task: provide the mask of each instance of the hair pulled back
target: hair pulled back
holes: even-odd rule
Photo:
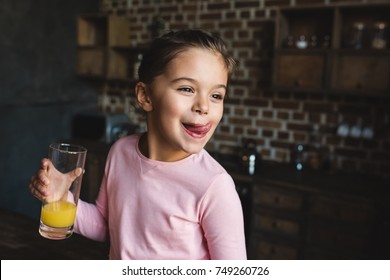
[[[190,48],[201,48],[209,50],[216,53],[219,53],[222,57],[229,74],[230,76],[234,70],[236,63],[232,56],[228,52],[225,42],[221,38],[203,30],[189,29],[187,30],[171,31],[153,41],[146,53],[144,53],[142,61],[138,71],[140,81],[146,84],[149,84],[153,82],[154,78],[163,73],[169,62],[178,54]]]

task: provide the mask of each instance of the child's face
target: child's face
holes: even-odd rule
[[[221,55],[199,48],[192,48],[178,54],[168,65],[164,73],[156,77],[151,86],[149,93],[151,105],[148,115],[148,129],[149,155],[157,160],[170,161],[182,159],[190,154],[199,152],[210,139],[223,115],[223,102],[225,97],[228,78],[228,73]]]

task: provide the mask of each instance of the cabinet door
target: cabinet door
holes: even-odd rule
[[[341,53],[335,56],[334,60],[333,69],[332,88],[338,90],[346,90],[363,91],[369,94],[373,91],[390,91],[390,54],[386,56],[382,54],[381,56],[375,54],[375,52],[368,53],[370,52],[362,53],[352,52],[350,53]]]
[[[105,52],[104,48],[79,48],[77,51],[77,67],[76,71],[78,75],[82,76],[97,77],[105,77]]]
[[[254,226],[255,230],[264,231],[271,233],[283,235],[294,238],[298,236],[301,232],[301,227],[299,222],[289,219],[281,217],[264,212],[257,212],[254,216]]]
[[[282,241],[278,241],[270,239],[262,235],[255,235],[252,241],[249,253],[249,258],[252,259],[262,260],[263,259],[288,260],[299,259],[299,251],[298,247],[291,244],[286,243]]]
[[[370,201],[363,198],[347,197],[341,197],[330,195],[322,195],[318,194],[311,197],[310,202],[307,241],[308,255],[313,257],[315,256],[328,255],[328,258],[337,259],[355,259],[370,258],[370,251],[375,241],[371,238],[373,231],[374,211]]]
[[[285,210],[300,211],[302,207],[303,203],[303,198],[301,193],[297,192],[284,190],[279,187],[264,183],[258,184],[260,185],[255,185],[254,190],[254,207],[258,206],[262,208],[264,207],[269,208],[280,210]]]
[[[323,52],[311,52],[303,54],[302,52],[288,53],[279,52],[276,57],[275,80],[274,82],[276,87],[285,88],[308,89],[322,89],[324,85],[324,75],[326,64],[326,59]]]

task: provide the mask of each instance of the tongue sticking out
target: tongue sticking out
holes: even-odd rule
[[[204,125],[196,124],[183,124],[187,131],[194,135],[202,136],[206,134],[207,134],[211,127],[211,125],[209,124]]]

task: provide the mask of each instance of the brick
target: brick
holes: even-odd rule
[[[274,111],[272,111],[264,110],[262,116],[268,118],[272,118],[274,114]]]
[[[240,20],[230,20],[232,21],[228,20],[230,21],[219,22],[219,27],[222,28],[236,28],[238,29],[243,27],[243,22]]]
[[[247,98],[243,100],[243,104],[249,106],[264,107],[268,107],[268,100],[262,99],[251,99]]]
[[[238,1],[235,1],[234,4],[234,8],[259,8],[259,4],[260,5],[258,0],[251,1],[247,1],[242,0]]]
[[[252,117],[257,117],[259,114],[259,110],[251,109],[249,110],[248,111],[248,115]]]
[[[262,158],[267,159],[271,156],[271,151],[268,149],[261,149],[260,153],[262,157]]]
[[[229,119],[229,123],[239,125],[250,125],[252,124],[252,120],[251,119],[243,118],[230,117]]]
[[[281,148],[288,149],[290,150],[292,146],[292,143],[287,142],[283,141],[271,141],[270,144],[271,147],[277,148]]]
[[[297,112],[293,112],[292,117],[293,120],[297,120],[301,121],[305,120],[305,114],[303,113]]]
[[[320,123],[321,121],[321,114],[319,113],[310,113],[309,112],[308,117],[309,122],[314,123]]]
[[[296,0],[296,6],[303,5],[311,4],[309,5],[317,4],[325,4],[323,3],[327,1],[324,0]]]
[[[242,103],[241,102],[239,98],[237,98],[227,97],[224,101],[225,104],[233,105],[237,105]]]
[[[274,132],[273,130],[265,129],[263,130],[261,135],[264,137],[266,137],[270,138],[274,136]]]
[[[276,121],[271,121],[258,119],[256,122],[256,126],[260,127],[269,128],[274,128],[276,129],[281,128],[281,123]]]
[[[295,132],[292,134],[294,142],[298,142],[303,143],[307,141],[307,135],[308,134],[304,133]]]
[[[273,108],[282,109],[298,109],[299,107],[299,102],[293,101],[278,101],[276,100],[272,102],[272,106]]]
[[[222,14],[220,13],[203,13],[199,16],[200,18],[200,20],[213,20],[218,21],[222,19]]]
[[[288,158],[288,155],[286,151],[284,150],[276,150],[275,156],[277,160],[278,159],[283,162],[287,160],[286,159]]]
[[[287,112],[283,112],[279,111],[277,114],[277,118],[281,120],[288,120],[289,118],[289,113]]]
[[[288,140],[290,135],[289,132],[283,131],[279,131],[277,134],[277,138],[280,140]]]
[[[234,131],[233,129],[234,134],[238,135],[242,135],[244,132],[244,131],[243,127],[234,127]]]
[[[235,116],[243,116],[245,112],[244,108],[243,108],[237,107],[239,108],[235,108],[234,111]]]
[[[257,136],[257,132],[259,132],[255,129],[249,129],[251,128],[247,129],[247,132],[248,136]]]
[[[303,109],[305,111],[324,112],[335,112],[333,104],[329,103],[320,103],[306,102],[305,104],[304,102]]]
[[[308,132],[312,130],[312,125],[310,124],[306,124],[292,123],[288,123],[287,125],[287,129],[291,130],[304,131]]]
[[[222,10],[227,10],[231,8],[230,6],[230,2],[226,2],[222,3],[208,3],[207,5],[207,9],[210,10],[218,10],[220,12]]]
[[[289,0],[265,0],[265,4],[264,2],[265,7],[286,6],[290,6],[291,1]]]

